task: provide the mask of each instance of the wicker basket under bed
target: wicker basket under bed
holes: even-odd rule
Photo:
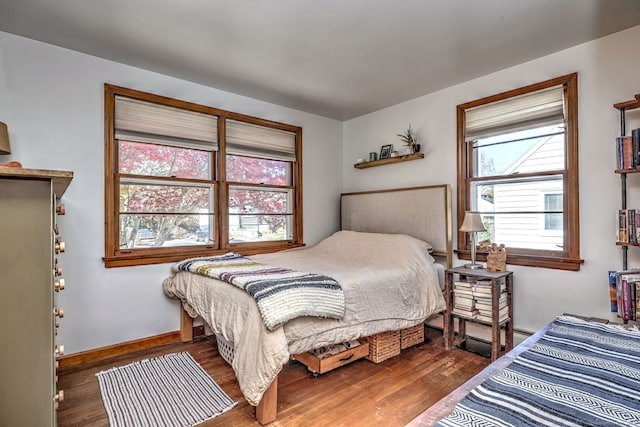
[[[400,354],[401,350],[400,343],[400,330],[396,331],[390,331],[368,336],[364,338],[369,344],[369,354],[366,358],[375,363],[379,363],[387,359]]]
[[[364,338],[369,344],[369,354],[366,358],[375,363],[379,363],[394,356],[400,355],[401,351],[407,348],[424,342],[424,325],[420,324],[412,327],[396,331],[385,332],[369,336]]]
[[[402,350],[407,348],[424,342],[424,324],[420,324],[410,328],[402,329],[400,332],[400,345]]]

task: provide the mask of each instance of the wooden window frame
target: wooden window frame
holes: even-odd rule
[[[565,135],[566,165],[563,181],[563,224],[564,246],[562,251],[551,251],[515,248],[507,248],[507,264],[577,271],[584,261],[580,257],[579,189],[578,150],[578,106],[577,73],[567,75],[545,81],[462,104],[457,106],[457,216],[458,229],[462,222],[466,211],[471,209],[472,164],[465,139],[465,113],[468,109],[556,86],[563,85],[565,93]],[[458,232],[457,251],[458,259],[471,260],[470,240],[467,233]],[[486,254],[478,253],[477,260],[486,261]]]
[[[103,259],[106,268],[176,262],[186,258],[222,254],[231,251],[244,255],[249,255],[273,252],[303,246],[302,173],[302,128],[242,114],[135,90],[110,84],[104,84],[105,178],[105,255]],[[116,96],[122,96],[139,100],[216,116],[218,120],[218,151],[214,153],[212,169],[216,175],[212,177],[215,193],[214,205],[215,241],[211,245],[134,249],[120,249],[119,244],[119,193],[118,146],[114,129]],[[226,180],[226,158],[225,125],[227,119],[240,121],[295,133],[296,137],[296,161],[292,162],[293,214],[293,231],[291,240],[239,243],[228,243],[228,192],[229,184]],[[266,183],[263,187],[273,187]]]

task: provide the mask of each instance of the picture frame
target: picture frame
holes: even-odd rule
[[[379,159],[383,159],[390,158],[393,147],[392,143],[388,145],[383,145],[381,148],[380,152]]]

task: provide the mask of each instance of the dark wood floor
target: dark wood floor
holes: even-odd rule
[[[404,350],[401,355],[377,364],[363,359],[315,378],[311,376],[304,366],[293,360],[281,372],[278,400],[278,419],[270,426],[402,426],[488,365],[491,360],[460,349],[444,351],[441,331],[426,327],[426,343]],[[95,374],[111,367],[120,366],[139,360],[175,352],[188,351],[237,404],[232,410],[200,425],[201,427],[259,425],[254,416],[254,409],[244,400],[232,369],[218,354],[215,341],[210,338],[200,338],[191,343],[174,343],[92,364],[61,369],[59,373],[59,388],[64,390],[65,396],[58,414],[59,427],[76,426],[109,426]]]

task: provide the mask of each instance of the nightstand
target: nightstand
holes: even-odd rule
[[[505,338],[504,353],[510,351],[513,347],[513,306],[512,302],[513,282],[513,272],[490,272],[484,269],[473,270],[462,267],[456,267],[445,271],[445,289],[444,293],[447,307],[444,316],[444,333],[445,349],[450,350],[454,344],[454,318],[458,318],[459,324],[459,337],[463,343],[466,338],[466,322],[471,321],[491,326],[492,333],[491,356],[492,361],[496,360],[503,352],[501,348],[501,329],[505,330]],[[454,309],[456,299],[461,302],[473,300],[474,304],[467,311],[459,306]],[[484,310],[478,311],[474,305],[483,306]]]

